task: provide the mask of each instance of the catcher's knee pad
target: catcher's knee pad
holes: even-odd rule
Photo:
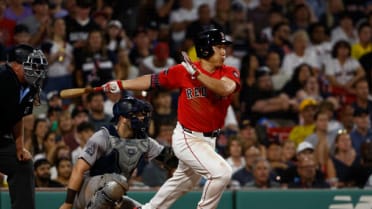
[[[112,209],[116,202],[117,202],[122,199],[122,197],[127,190],[128,188],[128,184],[125,177],[118,175],[114,175],[112,179],[106,183],[105,184],[102,188],[97,191],[87,207],[87,209]]]

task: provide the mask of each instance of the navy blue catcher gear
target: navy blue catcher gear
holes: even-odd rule
[[[217,29],[209,29],[198,34],[195,40],[194,40],[197,56],[200,58],[208,58],[213,55],[214,52],[212,46],[217,45],[229,45],[233,42],[226,40],[225,35],[221,30]]]
[[[114,117],[111,122],[118,122],[119,117],[122,116],[131,120],[131,127],[133,130],[135,136],[133,137],[140,138],[147,137],[146,133],[148,128],[149,128],[152,110],[152,106],[147,102],[140,100],[130,96],[121,99],[121,100],[114,104],[113,109],[113,113]],[[138,116],[139,114],[145,117],[144,118],[143,120],[139,119]]]

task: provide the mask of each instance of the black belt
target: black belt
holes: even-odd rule
[[[218,137],[221,133],[221,129],[218,129],[214,130],[210,132],[200,132],[198,133],[202,133],[204,137]],[[185,131],[192,134],[193,133],[197,132],[195,131],[193,131],[187,128],[182,125],[181,125],[184,131]]]

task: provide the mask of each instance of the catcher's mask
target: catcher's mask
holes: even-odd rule
[[[44,79],[46,78],[47,74],[47,67],[48,63],[46,58],[42,51],[38,49],[34,49],[28,56],[26,60],[23,63],[23,67],[25,74],[25,79],[28,84],[34,87],[39,88],[41,87]]]
[[[149,127],[150,123],[151,116],[152,110],[152,106],[147,102],[137,99],[133,97],[125,97],[121,99],[121,100],[114,104],[113,109],[114,119],[113,117],[112,122],[118,123],[120,115],[130,120],[132,131],[133,129],[134,138],[147,138],[147,131]]]

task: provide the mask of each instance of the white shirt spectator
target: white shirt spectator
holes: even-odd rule
[[[333,44],[340,40],[344,40],[350,43],[350,45],[354,44],[358,42],[358,37],[356,29],[355,31],[354,29],[352,37],[349,37],[344,31],[341,27],[336,27],[336,28],[332,30],[331,35],[331,40]]]
[[[291,77],[293,73],[295,68],[300,65],[304,63],[308,64],[313,67],[316,68],[320,69],[320,65],[318,56],[317,55],[313,49],[307,48],[303,56],[299,56],[293,52],[289,53],[290,54],[285,55],[283,62],[282,67],[281,67],[284,73],[290,77]]]
[[[238,69],[242,68],[241,67],[241,60],[234,56],[230,56],[232,55],[228,56],[227,56],[224,63],[226,65],[232,66]]]
[[[143,67],[147,68],[146,69],[151,71],[151,73],[159,73],[163,70],[168,68],[176,64],[175,60],[172,58],[167,58],[167,61],[165,65],[161,67],[159,67],[155,66],[153,62],[154,56],[154,54],[143,59],[142,62]]]
[[[241,166],[236,166],[231,158],[232,157],[228,157],[226,160],[229,165],[231,166],[232,170],[233,174],[234,173],[238,170],[244,167],[245,165],[245,161],[244,157],[241,157],[240,162],[241,160],[240,165]]]
[[[71,64],[72,60],[73,48],[70,44],[66,43],[64,47],[59,44],[55,43],[57,42],[52,42],[52,46],[50,50],[50,54],[52,55],[56,54],[61,51],[66,52],[64,53],[68,56],[65,56],[59,60],[49,64],[48,69],[48,77],[59,77],[69,75],[72,73],[69,70],[69,65]]]
[[[169,20],[170,24],[174,23],[178,23],[186,21],[191,22],[197,19],[198,17],[197,13],[197,9],[195,8],[188,10],[184,8],[180,8],[176,10],[171,12]],[[172,31],[172,39],[177,42],[182,41],[184,40],[186,33],[186,28],[185,30],[179,31]]]
[[[342,66],[338,60],[333,58],[327,61],[325,67],[325,69],[326,75],[333,76],[335,77],[337,81],[341,84],[345,84],[351,80],[355,75],[357,69],[360,68],[360,63],[356,60],[355,59],[350,57],[346,61]]]
[[[312,50],[316,53],[319,59],[320,65],[324,66],[325,65],[327,60],[331,59],[332,43],[330,42],[323,42],[323,43],[316,45],[311,45],[310,48]]]

